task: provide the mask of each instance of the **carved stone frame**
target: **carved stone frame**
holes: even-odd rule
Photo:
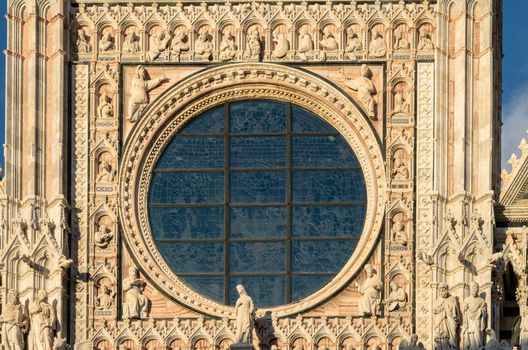
[[[124,236],[131,255],[140,269],[148,276],[157,289],[177,302],[207,315],[218,317],[234,317],[234,308],[210,300],[193,291],[184,284],[169,267],[157,249],[150,230],[147,207],[147,201],[152,171],[159,157],[174,135],[191,119],[209,109],[227,102],[258,98],[289,102],[300,106],[316,114],[337,129],[357,155],[365,180],[367,195],[367,210],[364,228],[356,249],[342,270],[326,286],[298,302],[268,309],[279,317],[299,313],[323,302],[342,288],[361,270],[376,244],[384,218],[386,185],[383,156],[379,142],[367,118],[351,97],[317,76],[301,69],[268,63],[253,64],[242,63],[211,67],[171,87],[149,105],[131,131],[124,151],[119,176],[119,214]]]

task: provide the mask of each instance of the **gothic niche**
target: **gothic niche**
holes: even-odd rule
[[[394,214],[391,221],[390,237],[391,241],[396,242],[404,246],[407,246],[409,238],[408,229],[408,221],[406,216],[403,212],[399,212]]]
[[[314,45],[312,36],[313,28],[308,24],[301,24],[297,30],[298,35],[297,40],[297,55],[301,60],[306,61],[313,58],[313,53]]]
[[[434,49],[433,39],[434,35],[434,28],[432,24],[428,23],[424,23],[418,27],[417,44],[417,50],[422,51],[429,51]]]
[[[323,337],[317,341],[317,343],[316,350],[326,350],[335,349],[335,345],[331,340],[331,339],[327,337]]]
[[[148,51],[146,57],[147,61],[156,61],[161,54],[169,51],[169,46],[171,39],[171,32],[159,26],[155,26],[150,29],[149,34]]]
[[[246,33],[245,50],[244,58],[248,60],[255,61],[260,61],[263,50],[264,39],[264,31],[260,25],[253,25],[248,28]]]
[[[212,31],[209,25],[205,25],[200,27],[195,34],[194,50],[195,56],[195,60],[200,61],[210,61],[212,58],[213,48],[214,50],[213,42],[213,38]]]
[[[94,305],[97,311],[102,311],[100,312],[96,312],[96,316],[108,316],[111,314],[108,312],[103,312],[103,310],[111,310],[114,305],[115,296],[116,296],[115,286],[109,277],[101,277],[95,286]]]
[[[115,158],[110,152],[106,151],[100,154],[97,160],[96,183],[111,183],[114,181],[117,171],[115,164]]]
[[[175,338],[169,342],[169,344],[168,348],[171,350],[183,350],[187,349],[187,345],[184,340],[183,340],[179,338]]]
[[[310,348],[308,347],[309,343],[308,340],[303,337],[297,337],[291,342],[290,349],[295,350],[307,350]]]
[[[94,242],[96,246],[103,249],[107,248],[112,241],[114,234],[114,223],[112,219],[108,216],[102,216],[98,221],[95,234],[94,235]]]
[[[386,42],[385,33],[386,32],[384,24],[377,24],[372,27],[370,32],[369,51],[369,56],[373,58],[384,58],[386,54],[387,50],[387,46]]]
[[[340,349],[343,350],[353,350],[360,349],[361,347],[361,343],[360,339],[355,339],[352,337],[347,337],[342,340],[342,341]]]
[[[339,48],[338,39],[338,32],[336,27],[334,24],[330,24],[321,29],[320,36],[321,40],[319,41],[320,51],[321,49],[320,56],[320,60],[325,61],[327,58],[327,53],[329,52],[335,54]]]
[[[394,29],[393,34],[393,49],[396,50],[408,50],[412,47],[411,46],[409,38],[409,30],[408,25],[404,24],[400,24]]]
[[[229,350],[231,346],[233,343],[233,341],[229,339],[225,338],[218,343],[216,349],[221,350]]]
[[[96,343],[95,349],[98,350],[112,350],[113,348],[112,342],[106,339],[102,339]]]
[[[409,121],[410,106],[409,101],[410,99],[407,84],[403,82],[399,82],[393,87],[392,96],[392,117],[391,121],[395,124],[408,123]]]
[[[405,276],[399,273],[394,275],[389,283],[387,293],[388,297],[385,301],[385,307],[388,312],[399,312],[404,311],[407,304],[408,298],[409,283]]]
[[[391,183],[393,188],[407,188],[406,182],[410,179],[410,173],[411,165],[410,167],[411,158],[408,152],[403,148],[397,148],[393,153],[391,159]]]
[[[384,348],[382,339],[380,337],[374,336],[372,337],[371,337],[366,341],[364,349],[369,350],[380,350]]]
[[[99,51],[103,53],[115,51],[116,48],[115,37],[114,29],[111,27],[106,27],[101,30],[99,37]]]
[[[193,348],[195,350],[212,350],[213,348],[213,347],[208,340],[203,338],[200,338],[194,343]]]
[[[85,27],[81,27],[77,29],[75,44],[76,42],[76,46],[75,49],[77,53],[82,54],[90,53],[92,51],[91,38],[91,37],[87,28]]]
[[[102,119],[111,119],[115,117],[114,101],[115,93],[113,88],[109,84],[105,84],[99,87],[99,91],[97,97],[97,109],[96,107],[97,114],[97,118]]]
[[[131,54],[136,53],[140,51],[140,40],[139,31],[136,26],[131,25],[126,28],[123,33],[123,37],[122,52],[126,54]]]
[[[170,57],[172,61],[180,62],[182,60],[182,56],[185,56],[185,61],[189,60],[188,59],[187,54],[190,50],[189,35],[188,37],[189,29],[184,26],[178,26],[174,31],[174,35],[172,41],[170,52]]]
[[[160,341],[157,339],[151,339],[146,341],[143,347],[143,349],[148,350],[155,350],[163,348],[161,346],[161,345]]]
[[[287,58],[288,53],[290,46],[288,38],[289,32],[288,27],[284,24],[280,24],[275,27],[273,31],[272,48],[272,59],[282,59]]]
[[[358,24],[352,24],[347,27],[346,32],[346,40],[345,53],[347,53],[349,59],[355,60],[360,53],[363,49],[361,26]]]

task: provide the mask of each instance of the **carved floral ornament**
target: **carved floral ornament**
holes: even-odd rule
[[[276,100],[296,104],[316,114],[338,130],[356,154],[364,174],[367,193],[367,210],[364,229],[356,250],[338,275],[325,287],[297,303],[277,307],[270,310],[277,316],[284,316],[303,311],[327,299],[360,271],[374,247],[381,230],[385,205],[385,178],[382,154],[376,136],[365,116],[355,101],[326,82],[311,74],[294,68],[267,63],[258,65],[238,64],[212,68],[187,79],[173,86],[147,107],[131,131],[120,169],[119,212],[125,237],[133,255],[145,275],[149,275],[156,287],[186,306],[212,316],[234,318],[234,309],[209,300],[189,289],[170,269],[157,249],[149,228],[147,201],[153,169],[161,153],[177,132],[192,118],[215,106],[228,102],[255,98]]]

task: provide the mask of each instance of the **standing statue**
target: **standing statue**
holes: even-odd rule
[[[435,317],[434,329],[435,333],[435,350],[454,350],[458,349],[458,329],[460,321],[460,312],[458,300],[455,296],[450,295],[448,285],[444,283],[439,285],[440,297],[437,301],[433,310]]]
[[[464,342],[463,349],[473,350],[477,350],[484,346],[484,336],[486,328],[487,310],[487,306],[485,301],[479,294],[479,287],[478,283],[474,282],[470,284],[470,295],[464,304],[464,322],[462,334]]]
[[[289,43],[288,41],[287,34],[282,32],[274,31],[273,34],[273,42],[275,43],[275,47],[272,53],[272,58],[276,59],[280,59],[283,58],[287,55],[289,48]]]
[[[34,301],[30,304],[29,309],[30,318],[31,322],[31,326],[28,338],[29,350],[53,350],[57,318],[56,317],[56,313],[52,306],[48,302],[48,296],[47,292],[43,290],[39,290]]]
[[[375,101],[373,95],[377,94],[376,93],[376,89],[373,83],[370,78],[371,71],[366,64],[361,64],[361,76],[355,79],[351,79],[346,81],[345,83],[348,88],[352,90],[357,91],[358,97],[366,110],[368,117],[372,119],[372,120],[376,120],[375,113]]]
[[[237,48],[235,42],[235,38],[231,30],[227,30],[222,37],[222,42],[221,40],[220,47],[219,60],[224,61],[229,61],[235,58]]]
[[[379,31],[375,29],[372,32],[372,40],[369,47],[369,55],[375,58],[380,58],[385,57],[387,49],[387,46],[385,41],[383,37]]]
[[[367,274],[367,278],[364,282],[362,286],[359,287],[359,291],[362,295],[359,299],[358,303],[359,309],[363,316],[376,316],[379,314],[380,298],[380,292],[383,286],[381,279],[375,274],[375,270],[370,264],[366,264],[364,268]]]
[[[123,280],[123,290],[125,293],[125,300],[123,304],[123,317],[134,319],[141,318],[146,318],[148,315],[148,307],[149,301],[147,297],[143,295],[146,283],[139,275],[139,270],[134,266],[129,267],[129,276]]]
[[[3,310],[0,316],[0,323],[2,326],[2,335],[3,345],[5,346],[5,350],[23,350],[25,346],[24,336],[27,332],[29,328],[29,318],[25,308],[20,302],[18,292],[14,290],[8,291],[6,303],[3,306]]]
[[[131,123],[137,121],[138,117],[148,104],[149,102],[148,92],[169,80],[162,74],[159,78],[148,80],[146,74],[145,68],[140,65],[137,69],[136,77],[132,79],[129,102],[128,103],[128,119]]]
[[[237,285],[236,287],[239,297],[236,302],[235,308],[236,312],[236,328],[235,343],[251,343],[252,339],[253,322],[253,318],[255,310],[253,302],[251,297],[247,293],[245,289],[242,285]]]

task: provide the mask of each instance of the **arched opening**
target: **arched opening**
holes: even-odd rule
[[[518,331],[516,332],[516,336],[514,336],[514,329],[521,325],[519,317],[520,313],[519,307],[517,303],[515,294],[518,286],[518,280],[511,264],[508,263],[502,278],[503,285],[504,301],[502,305],[500,319],[500,339],[511,341],[511,345],[514,346],[518,344]]]

